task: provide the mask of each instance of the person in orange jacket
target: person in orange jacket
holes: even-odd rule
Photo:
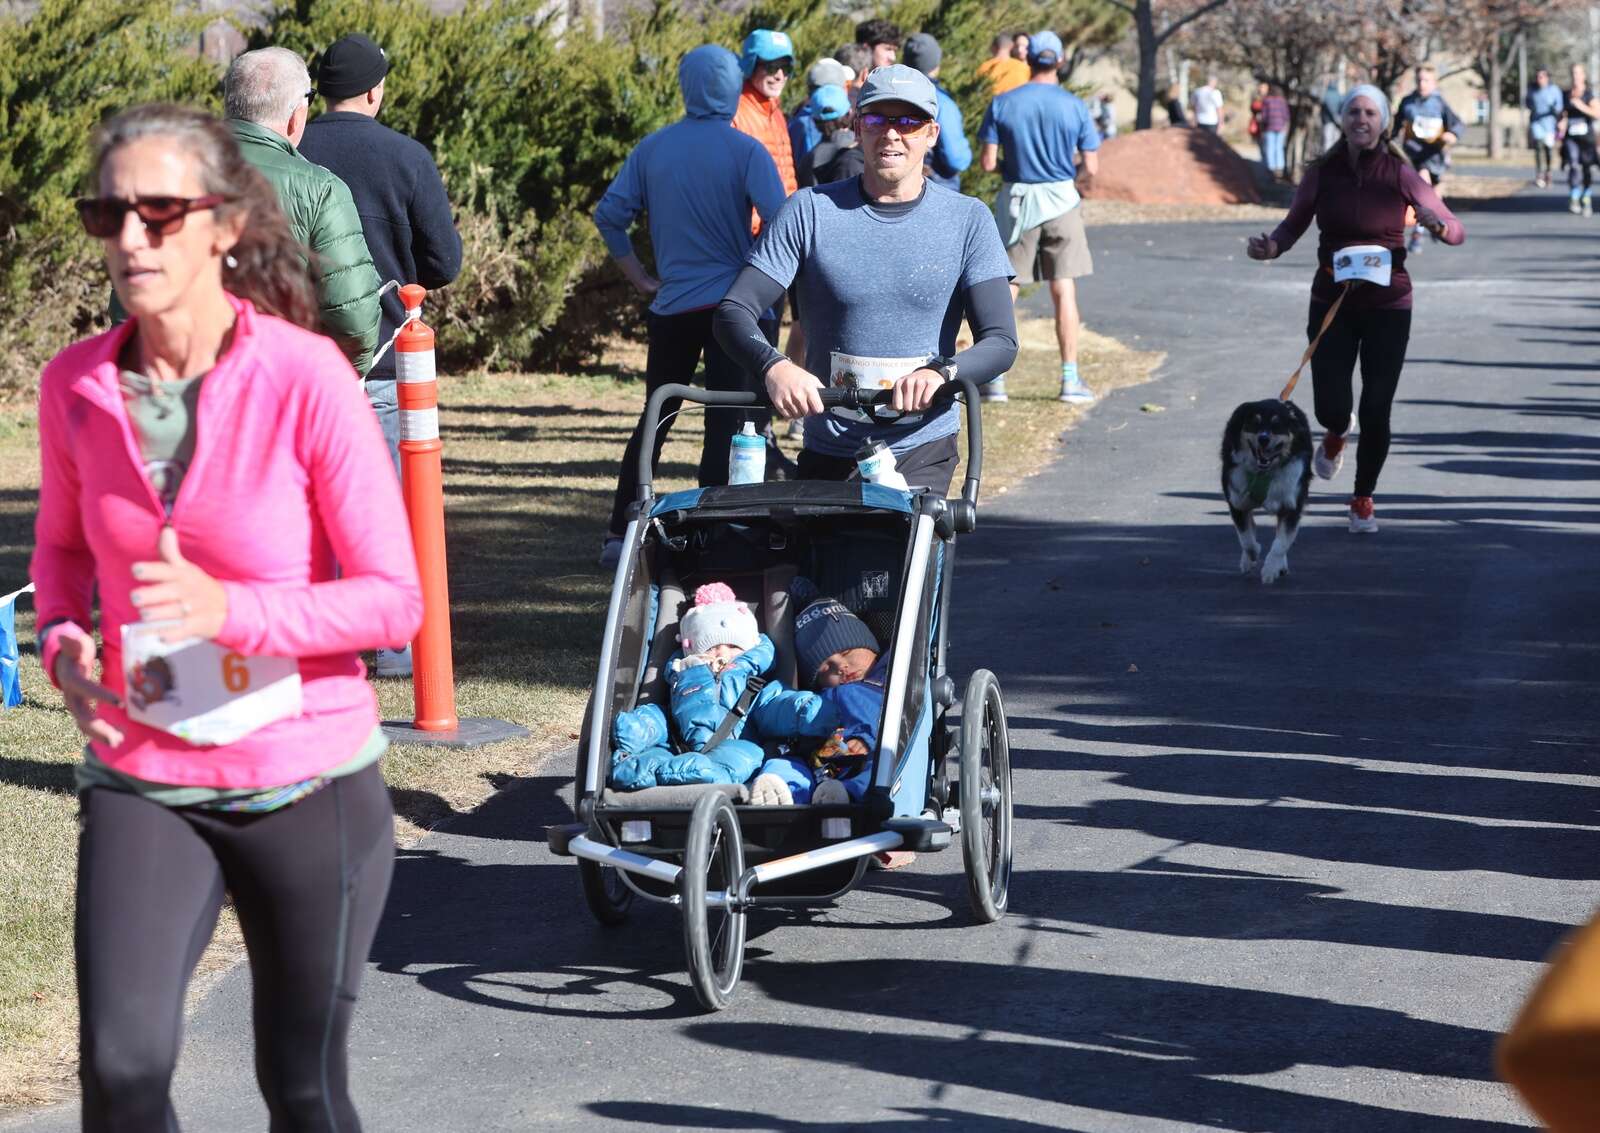
[[[794,66],[795,53],[789,36],[781,31],[759,29],[750,33],[743,42],[740,62],[745,79],[733,121],[734,128],[760,141],[772,156],[787,195],[793,194],[797,187],[793,153],[786,119],[779,101]],[[753,231],[760,231],[760,220],[753,220]]]
[[[791,38],[784,32],[759,28],[748,35],[741,46],[740,65],[745,78],[732,124],[733,128],[759,141],[773,158],[786,196],[792,195],[798,187],[793,149],[786,119],[779,102],[789,76],[793,73],[795,54]],[[768,479],[791,479],[795,474],[795,464],[778,446],[769,420],[763,430],[767,443],[766,463]],[[785,306],[782,300],[758,322],[769,343],[777,344]],[[758,235],[762,226],[761,218],[752,211],[751,232]],[[798,341],[791,330],[791,350]]]

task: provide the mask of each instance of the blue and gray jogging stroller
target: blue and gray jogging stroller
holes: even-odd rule
[[[622,924],[635,898],[679,906],[689,972],[698,1000],[712,1011],[726,1006],[741,976],[747,913],[764,905],[827,904],[858,884],[872,856],[889,850],[940,851],[960,835],[970,905],[979,922],[995,922],[1006,908],[1012,856],[1012,801],[1007,726],[1000,689],[993,673],[979,669],[961,691],[946,670],[955,540],[976,527],[982,441],[976,385],[960,377],[946,388],[966,401],[969,427],[966,474],[960,498],[901,491],[861,482],[791,481],[654,494],[649,460],[664,401],[679,398],[712,406],[745,407],[766,404],[754,394],[709,392],[672,384],[657,390],[648,401],[637,503],[615,576],[594,688],[579,745],[575,791],[576,822],[548,830],[552,852],[577,858],[586,904],[603,925]],[[750,806],[744,785],[657,786],[624,793],[608,786],[614,717],[645,703],[667,704],[665,667],[677,644],[677,623],[687,596],[703,581],[724,580],[747,602],[777,650],[772,676],[796,688],[791,580],[801,572],[863,619],[891,660],[868,790],[861,801],[837,805]],[[886,394],[826,389],[824,405],[886,416]]]

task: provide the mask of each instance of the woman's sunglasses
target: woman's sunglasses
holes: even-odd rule
[[[892,125],[902,135],[915,133],[927,126],[932,120],[924,117],[910,116],[899,116],[868,112],[862,112],[859,118],[863,126],[878,129],[882,129]]]
[[[128,211],[134,211],[143,223],[148,233],[155,236],[168,236],[180,231],[188,213],[213,208],[231,198],[218,194],[209,194],[194,198],[163,196],[145,196],[130,200],[112,197],[81,198],[75,202],[83,227],[89,235],[100,238],[116,237],[121,231]]]

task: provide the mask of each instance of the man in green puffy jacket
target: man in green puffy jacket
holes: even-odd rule
[[[271,47],[240,54],[231,64],[224,81],[224,102],[227,119],[245,158],[258,168],[274,187],[293,234],[312,255],[323,331],[335,340],[360,374],[364,375],[372,363],[378,339],[380,281],[366,245],[359,216],[347,185],[332,172],[303,158],[295,148],[304,133],[312,87],[307,67],[297,55],[283,48]]]

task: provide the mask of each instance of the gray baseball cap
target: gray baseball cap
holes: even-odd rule
[[[826,85],[834,85],[846,88],[856,77],[853,69],[835,59],[825,58],[814,63],[808,71],[806,78],[809,89],[814,91]]]
[[[937,93],[933,82],[921,72],[905,64],[894,64],[871,70],[861,88],[857,101],[857,111],[863,111],[875,103],[894,101],[906,103],[925,113],[930,118],[936,118],[938,113]]]

